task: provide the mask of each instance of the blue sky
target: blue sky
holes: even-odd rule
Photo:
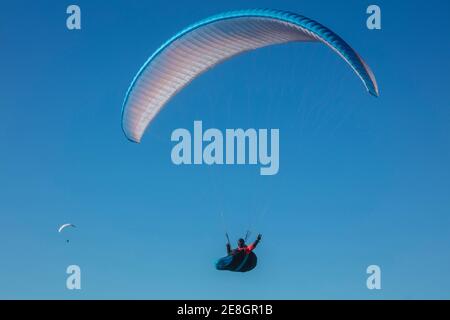
[[[250,7],[264,7],[297,12],[323,23],[348,41],[370,65],[378,79],[381,95],[378,99],[368,95],[349,67],[324,45],[297,43],[261,49],[232,59],[207,72],[178,94],[156,118],[140,145],[128,142],[120,128],[121,104],[131,79],[150,54],[172,35],[193,22],[221,11],[249,8],[248,1],[74,1],[82,10],[82,31],[68,31],[65,26],[66,8],[72,1],[4,2],[0,14],[0,108],[3,120],[0,129],[0,298],[148,298],[152,299],[233,298],[275,299],[344,298],[376,299],[385,298],[450,298],[450,253],[450,169],[450,94],[448,87],[450,45],[448,39],[450,5],[443,1],[375,1],[382,9],[382,31],[369,31],[365,26],[367,1],[253,1]],[[260,176],[256,166],[174,166],[170,159],[170,133],[177,128],[192,128],[193,120],[202,120],[204,127],[229,128],[280,128],[280,172],[274,176]],[[235,240],[251,225],[254,233],[262,232],[263,240],[257,250],[259,265],[252,273],[238,274],[216,271],[212,263],[226,251],[220,212],[224,213],[226,227]],[[77,263],[82,269],[82,290],[76,292],[65,289],[66,266]],[[382,268],[382,291],[371,291],[366,288],[366,266],[377,264]],[[59,225],[68,221],[78,225],[68,245],[56,231]]]

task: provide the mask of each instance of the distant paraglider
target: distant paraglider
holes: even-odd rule
[[[62,225],[58,228],[58,233],[62,233],[65,229],[70,228],[76,228],[75,224],[67,223]],[[66,239],[66,242],[69,243],[69,239]]]
[[[168,40],[154,52],[141,68],[133,80],[126,94],[122,109],[122,128],[127,138],[131,141],[139,143],[149,124],[169,100],[199,75],[218,64],[241,53],[272,45],[293,42],[317,42],[325,44],[338,54],[354,71],[361,80],[369,93],[375,96],[379,95],[378,86],[374,75],[369,67],[356,51],[334,32],[317,22],[306,17],[293,13],[267,9],[254,9],[228,12],[222,13],[202,20],[184,29]]]

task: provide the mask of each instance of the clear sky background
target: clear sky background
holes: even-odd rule
[[[382,31],[369,31],[365,25],[368,1],[89,1],[70,1],[10,1],[1,4],[0,28],[0,298],[183,298],[265,298],[270,299],[345,298],[450,298],[450,169],[449,18],[449,1],[375,1],[382,9]],[[253,7],[265,7],[296,12],[323,23],[348,41],[372,67],[382,92],[380,98],[371,97],[349,67],[325,45],[297,43],[261,49],[229,60],[198,78],[167,105],[154,121],[140,145],[128,142],[120,128],[121,105],[126,91],[137,70],[157,47],[185,26],[218,12]],[[170,133],[177,128],[192,128],[193,120],[202,120],[205,128],[280,128],[280,172],[274,176],[260,176],[258,166],[174,166],[170,159]],[[214,261],[225,254],[224,228],[228,229],[234,241],[250,226],[254,236],[261,231],[264,239],[256,251],[260,262],[254,271],[244,274],[215,271]],[[82,31],[68,31],[65,24],[67,5],[77,3],[82,9]],[[72,263],[82,267],[82,291],[67,291],[65,268]],[[372,292],[366,288],[366,268],[373,263],[382,268],[382,290]],[[76,224],[69,245],[57,231],[58,225],[68,222]]]

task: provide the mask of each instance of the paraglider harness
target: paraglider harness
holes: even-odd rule
[[[216,262],[216,270],[226,270],[236,272],[246,272],[251,270],[255,268],[257,263],[257,257],[253,251],[253,250],[259,242],[261,240],[257,239],[252,245],[241,247],[232,250],[228,233],[226,233],[227,243],[227,256],[220,259]],[[250,233],[248,230],[243,242],[246,242]]]

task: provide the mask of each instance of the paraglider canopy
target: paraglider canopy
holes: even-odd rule
[[[73,224],[68,223],[61,225],[58,229],[58,233],[60,233],[65,229],[69,227],[71,227],[75,228],[76,226]]]
[[[252,9],[222,13],[202,20],[184,29],[171,38],[152,54],[135,76],[126,94],[122,109],[122,128],[127,138],[134,142],[140,142],[145,130],[164,105],[177,93],[203,72],[232,57],[244,52],[272,45],[293,42],[317,42],[325,44],[338,54],[354,71],[361,80],[370,94],[378,96],[379,92],[375,77],[369,67],[356,51],[351,48],[341,37],[323,25],[309,18],[293,13],[267,9]]]

